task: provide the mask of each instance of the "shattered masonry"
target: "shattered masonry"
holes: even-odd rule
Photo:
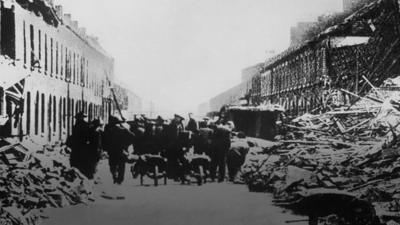
[[[386,78],[396,76],[400,68],[399,60],[400,52],[399,33],[400,17],[398,1],[392,0],[378,0],[360,9],[340,23],[329,28],[311,40],[299,46],[293,47],[266,62],[263,67],[261,73],[252,78],[252,82],[250,94],[252,103],[257,105],[263,103],[277,103],[283,105],[291,114],[299,114],[317,109],[326,105],[329,100],[326,94],[326,89],[341,88],[362,94],[369,90],[369,86],[362,77],[363,75],[378,87]],[[351,100],[347,94],[339,93],[343,102]]]
[[[33,0],[1,0],[1,10],[0,73],[2,77],[0,84],[0,117],[10,117],[11,121],[2,132],[4,136],[30,137],[41,143],[53,143],[60,140],[64,140],[71,132],[74,114],[82,110],[89,115],[89,119],[98,118],[105,120],[112,110],[110,90],[113,81],[114,59],[100,46],[96,37],[92,37],[86,34],[85,28],[79,27],[78,22],[72,20],[70,14],[64,14],[61,6],[54,6],[53,1]],[[15,96],[14,100],[7,95],[7,90],[21,80],[23,91],[21,96]],[[16,109],[22,106],[23,111],[17,116],[12,116]],[[19,102],[18,98],[24,100]]]

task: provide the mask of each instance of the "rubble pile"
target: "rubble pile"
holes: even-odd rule
[[[243,178],[251,191],[265,192],[266,191],[273,192],[277,202],[290,202],[296,200],[305,192],[317,189],[324,189],[334,191],[345,191],[362,199],[373,203],[380,218],[400,222],[400,106],[400,91],[392,86],[394,81],[388,80],[391,84],[374,90],[351,106],[335,108],[334,110],[318,115],[305,114],[284,125],[284,135],[278,136],[276,144],[260,151],[250,152],[242,169],[243,173]]]
[[[40,210],[49,207],[63,207],[80,203],[84,203],[90,200],[91,189],[89,181],[76,169],[69,166],[67,149],[60,146],[37,146],[33,142],[15,143],[0,139],[0,223],[10,225],[32,225],[37,224],[40,220]],[[31,149],[42,149],[35,152]]]

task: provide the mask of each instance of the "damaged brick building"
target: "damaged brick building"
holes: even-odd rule
[[[110,94],[110,86],[113,81],[114,59],[99,45],[97,38],[87,35],[84,28],[79,27],[77,21],[73,21],[70,14],[63,14],[62,6],[54,6],[53,1],[33,0],[1,0],[0,11],[1,20],[0,33],[0,75],[0,117],[8,119],[6,123],[1,126],[2,136],[27,136],[39,142],[52,142],[66,138],[71,132],[75,114],[82,110],[86,112],[90,119],[99,118],[106,119],[112,110]]]
[[[287,50],[267,61],[262,68],[261,73],[253,77],[250,94],[252,103],[257,105],[269,103],[282,105],[291,114],[299,114],[325,108],[333,101],[337,101],[341,104],[347,104],[352,101],[352,97],[345,93],[336,90],[344,89],[357,94],[365,93],[370,87],[367,83],[368,80],[375,85],[380,85],[387,77],[399,76],[400,66],[399,60],[400,54],[399,32],[400,22],[399,4],[397,0],[375,0],[355,11],[341,22],[325,28],[322,32],[300,45],[291,47]]]
[[[119,84],[115,83],[114,83],[113,87],[113,91],[117,100],[118,104],[118,107],[115,105],[117,104],[114,100],[113,105],[113,114],[118,115],[119,115],[118,108],[122,112],[124,118],[128,120],[132,120],[134,119],[134,115],[142,114],[142,100],[138,95],[126,88]]]

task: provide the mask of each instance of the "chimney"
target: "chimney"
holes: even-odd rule
[[[59,18],[62,18],[63,12],[63,7],[60,5],[56,5],[55,7],[57,15]]]
[[[86,37],[86,28],[82,27],[80,28],[79,29],[79,34],[84,37]]]
[[[78,24],[79,26],[78,21],[72,21],[72,26],[75,31],[79,30],[78,29]]]
[[[99,42],[99,38],[96,36],[92,36],[91,38],[94,42],[98,43]]]
[[[70,26],[71,22],[71,14],[64,14],[64,17],[63,21],[66,25]]]

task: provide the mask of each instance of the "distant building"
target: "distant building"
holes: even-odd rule
[[[242,70],[241,79],[241,83],[230,89],[216,96],[210,100],[208,110],[212,112],[219,111],[223,105],[229,105],[240,104],[242,100],[245,100],[247,93],[250,93],[250,89],[252,86],[252,79],[259,74],[263,67],[264,63],[259,63],[252,66],[246,68]]]
[[[141,97],[134,93],[128,90],[128,104],[127,113],[129,114],[129,118],[126,119],[132,119],[134,114],[142,114],[143,106]]]
[[[400,63],[395,59],[399,56],[399,51],[391,51],[400,48],[396,34],[400,21],[400,17],[398,0],[375,0],[369,7],[358,8],[362,5],[354,5],[359,10],[353,11],[347,18],[333,24],[322,32],[313,36],[311,40],[298,46],[292,46],[275,57],[266,61],[261,74],[256,76],[252,79],[251,96],[251,103],[256,104],[272,103],[284,106],[287,114],[297,115],[307,112],[313,112],[327,108],[336,101],[343,105],[351,104],[351,95],[334,90],[341,88],[360,95],[367,93],[370,87],[364,79],[358,79],[364,76],[377,86],[381,85],[385,79],[397,76],[400,70]],[[368,0],[362,0],[353,4],[362,4]],[[375,21],[388,21],[381,24]],[[359,53],[364,57],[360,61]],[[365,23],[372,20],[371,24]],[[390,46],[389,50],[386,46]]]
[[[213,112],[219,111],[224,105],[235,105],[239,104],[242,98],[244,98],[247,92],[247,83],[243,82],[238,85],[222,93],[215,97],[210,100],[210,111]]]
[[[209,102],[204,102],[206,103],[203,103],[198,106],[198,110],[197,112],[198,116],[206,116],[207,114],[210,110],[210,106]]]
[[[259,73],[262,68],[264,64],[265,63],[258,63],[258,64],[248,67],[242,70],[242,73],[241,78],[242,82],[245,82],[252,79],[252,77]]]
[[[131,120],[133,119],[135,114],[141,114],[142,112],[142,101],[140,97],[133,92],[117,84],[114,84],[113,90],[118,103],[119,108],[127,120]],[[114,108],[113,114],[118,115],[119,113],[114,101],[113,100],[114,105],[113,110]]]
[[[292,46],[300,44],[304,41],[305,37],[304,36],[309,29],[317,23],[315,22],[298,22],[296,26],[292,27],[291,26],[290,33],[291,43],[290,43]]]

